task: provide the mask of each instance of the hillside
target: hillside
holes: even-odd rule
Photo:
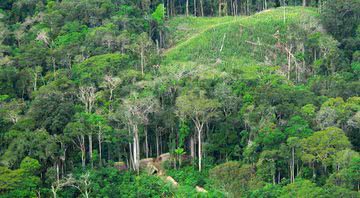
[[[99,197],[118,198],[184,197],[277,198],[359,197],[360,139],[360,0],[292,1],[266,0],[166,0],[0,0],[0,198],[54,197],[85,198]]]
[[[278,8],[264,11],[251,16],[234,18],[228,17],[204,19],[200,18],[197,21],[195,17],[185,21],[180,18],[171,19],[175,22],[169,22],[169,30],[175,30],[173,37],[176,38],[180,37],[178,44],[169,48],[164,51],[164,58],[163,62],[168,65],[191,65],[195,64],[216,66],[220,70],[228,71],[237,70],[237,72],[244,73],[245,77],[250,78],[254,77],[258,66],[266,65],[279,66],[287,64],[286,55],[276,44],[281,40],[285,40],[285,35],[293,33],[307,31],[302,28],[313,28],[311,34],[322,33],[322,29],[315,26],[319,23],[317,11],[313,8],[293,7],[289,7],[283,8]],[[192,30],[193,34],[188,34],[190,32],[180,28],[184,26],[187,27],[198,27]],[[305,24],[310,27],[301,26],[298,24]],[[187,33],[187,38],[183,35]]]

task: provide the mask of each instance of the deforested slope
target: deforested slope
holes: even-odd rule
[[[318,24],[318,14],[315,9],[299,7],[282,7],[261,12],[251,16],[246,16],[233,18],[229,17],[224,18],[221,22],[215,23],[209,23],[207,27],[203,25],[201,30],[184,38],[176,45],[171,47],[164,52],[165,59],[163,65],[185,65],[183,64],[217,66],[217,68],[229,71],[234,69],[248,74],[247,77],[251,77],[253,71],[259,66],[277,66],[286,67],[289,62],[289,55],[292,62],[298,64],[300,59],[296,57],[301,45],[305,45],[307,41],[301,41],[301,35],[318,35],[318,37],[327,36]],[[180,30],[178,34],[180,35],[185,34]],[[190,22],[197,24],[193,18]],[[169,29],[175,29],[171,25]],[[169,23],[178,25],[178,23]],[[190,27],[195,25],[189,24]],[[292,39],[296,36],[296,40]],[[204,20],[200,17],[199,20]],[[173,19],[177,21],[180,19]],[[215,21],[220,20],[211,19]]]

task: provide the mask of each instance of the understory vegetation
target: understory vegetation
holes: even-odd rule
[[[113,0],[0,0],[0,197],[217,197],[246,197],[253,198],[302,197],[306,198],[331,197],[356,198],[360,195],[360,0]]]

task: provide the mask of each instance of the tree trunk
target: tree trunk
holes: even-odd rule
[[[89,147],[89,153],[90,159],[91,167],[93,167],[93,153],[92,149],[93,151],[92,140],[92,135],[90,135],[92,134],[88,135]]]
[[[160,55],[160,43],[158,39],[155,40],[156,46],[157,55]]]
[[[299,160],[297,160],[296,165],[296,175],[299,175]]]
[[[148,138],[148,134],[147,129],[148,128],[144,127],[145,133],[145,148],[146,158],[149,158],[149,151]]]
[[[190,145],[191,157],[193,161],[195,158],[195,148],[194,137],[195,136],[191,135],[190,140]]]
[[[204,124],[205,123],[196,122],[195,124],[197,129],[198,135],[198,164],[199,172],[201,172],[202,168],[202,131]]]
[[[86,189],[85,192],[85,198],[89,198],[89,193]]]
[[[295,166],[294,168],[295,164],[295,157],[294,150],[295,150],[293,146],[291,151],[292,153],[291,168],[291,179],[290,177],[291,183],[294,183],[295,173]]]
[[[218,0],[218,16],[221,16],[221,8],[222,0]]]
[[[276,177],[275,174],[275,172],[272,176],[273,184],[274,186],[276,184],[275,177]]]
[[[189,0],[186,0],[186,16],[189,16]]]
[[[163,147],[162,136],[161,131],[159,135],[160,149],[160,154],[164,153],[163,152]]]
[[[56,162],[56,174],[58,184],[60,180],[60,175],[59,166],[58,162]]]
[[[204,11],[203,4],[203,0],[200,0],[200,6],[201,16],[204,17]]]
[[[145,63],[144,58],[144,51],[143,47],[141,47],[140,52],[141,70],[142,76],[144,76],[144,61]]]
[[[37,89],[37,81],[38,75],[36,71],[35,70],[34,79],[34,91],[38,90]]]
[[[53,57],[50,59],[52,59],[53,73],[55,79],[56,77],[56,65],[55,58]]]
[[[282,172],[278,171],[278,179],[277,183],[280,183],[281,181],[281,173]]]
[[[85,157],[86,153],[84,152],[86,152],[85,145],[85,139],[84,135],[81,135],[80,139],[81,139],[80,147],[81,153],[81,164],[84,170],[86,164],[84,163],[86,163],[86,159]]]
[[[157,158],[160,154],[159,141],[159,135],[160,134],[156,133],[156,148]]]
[[[160,30],[159,33],[159,38],[160,44],[159,42],[159,47],[162,48],[165,46],[163,39],[162,32],[162,30]]]
[[[171,16],[175,16],[176,14],[175,4],[175,0],[171,0]]]
[[[306,0],[303,0],[303,6],[306,7]]]
[[[110,102],[109,107],[109,111],[111,112],[112,111],[112,107],[113,95],[114,88],[110,88],[109,91],[110,91],[109,102]]]
[[[66,150],[65,148],[63,153],[62,168],[62,175],[63,177],[66,171],[66,166],[65,168],[66,164]]]
[[[170,18],[170,0],[167,0],[167,5],[166,3],[167,7],[166,10],[168,18],[169,16]]]
[[[202,148],[201,139],[201,132],[199,129],[198,134],[198,148],[199,162],[198,164],[199,168],[199,172],[201,172],[202,164],[202,152],[201,148],[202,150],[201,146]]]
[[[98,135],[98,139],[99,153],[99,164],[101,168],[102,165],[102,137],[100,133]]]
[[[107,152],[107,161],[110,161],[111,159],[111,145],[109,141],[107,144],[107,149],[108,147]]]
[[[133,146],[132,145],[129,141],[129,159],[130,157],[129,163],[129,167],[130,167],[134,170],[136,170],[134,163],[134,156],[133,158],[134,154],[133,153],[135,152],[132,151],[133,149],[132,150]]]
[[[290,51],[292,48],[291,46],[287,55],[288,57],[287,56],[288,62],[287,75],[287,79],[290,80],[291,76],[291,56]]]
[[[198,0],[194,0],[194,14],[195,18],[197,16],[197,12],[196,1]]]
[[[247,0],[246,3],[246,14],[249,15],[250,15],[250,4],[249,0]]]
[[[234,15],[237,16],[238,14],[238,0],[235,0],[234,3],[234,13],[235,11]]]
[[[53,198],[57,198],[57,191],[53,185],[52,184],[51,189],[53,194]]]
[[[133,127],[133,131],[134,135],[133,140],[134,143],[133,144],[134,165],[135,169],[139,175],[139,169],[140,153],[140,147],[139,142],[138,129],[137,125],[134,125]]]
[[[264,0],[264,9],[267,10],[268,9],[267,4],[267,0]]]
[[[316,174],[315,165],[316,164],[312,163],[313,177],[314,180],[316,178]]]

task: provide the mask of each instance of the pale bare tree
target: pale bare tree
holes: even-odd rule
[[[85,110],[87,113],[91,113],[93,109],[96,99],[96,88],[92,86],[89,86],[85,87],[81,87],[79,88],[79,92],[78,97],[81,102],[85,105]]]
[[[53,194],[53,198],[57,198],[57,192],[61,190],[66,187],[73,186],[76,184],[76,181],[71,174],[66,177],[53,183],[51,186],[51,190]]]
[[[91,185],[90,174],[91,173],[87,172],[83,174],[78,179],[74,178],[71,174],[66,177],[58,182],[53,183],[51,189],[52,187],[52,190],[54,198],[56,198],[57,192],[65,187],[71,187],[75,188],[80,191],[81,195],[86,198],[88,198],[90,197],[91,189]]]
[[[104,87],[105,87],[109,90],[110,94],[109,99],[110,103],[109,108],[110,112],[112,109],[112,104],[114,95],[113,93],[114,91],[121,82],[121,79],[117,77],[114,77],[110,75],[105,75],[104,78],[104,83],[103,81]]]
[[[64,131],[70,138],[71,136],[71,140],[73,143],[81,152],[82,168],[85,168],[86,159],[86,155],[85,136],[85,128],[86,128],[83,123],[79,122],[70,122],[66,127]]]
[[[132,149],[134,169],[139,173],[140,150],[139,129],[139,125],[144,124],[145,126],[148,122],[148,115],[156,110],[158,105],[158,101],[152,96],[140,97],[138,93],[132,93],[129,99],[123,101],[123,105],[124,109],[122,111],[123,117],[128,125],[130,134],[133,136],[133,142]]]
[[[38,33],[36,39],[36,40],[44,42],[48,47],[50,43],[50,40],[46,31],[42,30],[39,32]]]
[[[217,109],[220,105],[217,101],[212,99],[208,99],[205,95],[205,93],[201,91],[198,93],[191,91],[186,93],[185,93],[179,97],[176,102],[177,112],[178,116],[183,119],[188,119],[192,120],[195,126],[197,132],[198,138],[198,167],[200,172],[202,169],[202,132],[203,134],[205,124],[209,122],[211,118],[215,117],[217,114]]]
[[[96,88],[92,86],[87,86],[89,87],[80,87],[79,89],[79,93],[78,97],[83,104],[85,105],[85,109],[86,113],[90,114],[92,111],[93,110],[96,99]],[[93,165],[93,155],[92,136],[92,132],[91,129],[88,133],[89,149],[89,154],[92,167]]]
[[[74,187],[78,189],[81,193],[83,197],[88,198],[90,197],[91,187],[90,173],[88,172],[84,173],[86,174],[81,175],[79,179],[77,179],[77,182],[72,185]]]
[[[21,114],[25,107],[25,103],[22,99],[18,99],[16,100],[11,100],[10,102],[6,102],[0,103],[0,115],[4,115],[4,118],[13,123],[14,124],[16,124],[21,117],[22,117]]]

